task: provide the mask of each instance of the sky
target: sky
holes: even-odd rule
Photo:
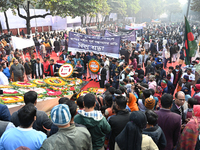
[[[189,1],[187,0],[179,0],[180,3],[183,4],[187,3]]]

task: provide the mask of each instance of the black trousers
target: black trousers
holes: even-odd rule
[[[99,80],[100,88],[104,88],[104,86],[105,80]]]

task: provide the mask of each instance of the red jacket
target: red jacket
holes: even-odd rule
[[[43,62],[44,73],[48,73],[47,69],[48,71],[48,68],[49,64],[50,65],[49,61],[45,61],[47,62]]]

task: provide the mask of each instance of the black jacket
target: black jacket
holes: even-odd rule
[[[41,62],[42,72],[42,74],[40,74],[39,65],[38,68],[38,73],[40,77],[43,76],[43,70],[44,72],[43,65]],[[36,76],[36,65],[38,65],[36,62],[34,65],[34,73]]]
[[[122,110],[124,111],[120,110],[122,111],[118,111],[116,115],[111,117],[108,122],[109,122],[110,125],[112,130],[111,133],[109,142],[110,146],[110,150],[114,150],[115,140],[115,138],[119,135],[126,125],[128,123],[130,114],[129,114],[128,110]]]
[[[164,133],[161,128],[157,125],[156,126],[149,128],[147,128],[143,130],[143,134],[145,134],[151,137],[155,143],[158,147],[160,149],[164,149],[166,147],[167,143]]]
[[[151,64],[150,66],[146,66],[145,76],[149,73],[154,73],[154,68]]]
[[[78,67],[78,69],[77,67],[75,71],[79,72],[77,73],[79,74],[73,74],[74,77],[76,77],[80,78],[82,76],[83,72],[83,67]]]
[[[137,68],[136,70],[134,71],[138,73],[138,77],[140,77],[140,75],[144,75],[144,73],[143,69],[138,70]]]
[[[106,78],[107,72],[105,68],[102,68],[101,73],[100,71],[101,79],[102,80],[106,80]]]
[[[175,104],[175,103],[174,101],[171,109],[171,112],[173,112],[179,115],[181,115],[181,113]],[[182,114],[181,118],[182,120],[182,124],[186,123],[185,122],[185,118],[183,106],[181,106]]]
[[[24,65],[25,71],[26,76],[27,75],[31,74],[32,70],[31,65],[31,63],[27,63],[27,61]]]
[[[176,83],[175,84],[176,71],[174,70],[171,72],[175,75],[174,76],[173,84],[176,85],[181,77],[182,73],[182,70],[180,68],[178,75],[178,79]]]
[[[45,127],[47,129],[51,129],[52,124],[53,124],[51,120],[49,118],[45,112],[41,111],[38,111],[37,109],[36,116],[36,121],[34,122],[32,127],[34,127],[32,128],[38,131],[41,131],[45,133],[47,133],[47,131],[43,128]],[[16,112],[14,112],[11,117],[11,121],[16,127],[20,126],[20,122],[18,116],[18,111]]]
[[[47,72],[48,72],[48,76],[51,76],[51,68],[50,70],[51,63],[48,67]],[[53,74],[58,71],[55,64],[54,65],[54,70]]]

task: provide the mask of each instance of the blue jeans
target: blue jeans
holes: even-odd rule
[[[40,47],[38,46],[36,46],[36,51],[37,57],[40,51]]]
[[[164,68],[168,67],[167,66],[167,63],[169,59],[164,58]]]

